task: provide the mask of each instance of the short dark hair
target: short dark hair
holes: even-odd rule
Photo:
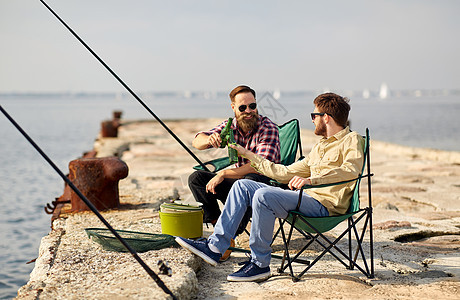
[[[240,93],[249,93],[249,92],[253,94],[254,98],[256,98],[256,93],[253,89],[248,86],[243,85],[239,85],[241,86],[238,86],[231,91],[229,95],[230,98],[232,103],[235,101],[235,96]]]
[[[314,99],[314,103],[317,108],[319,112],[328,114],[332,117],[339,126],[346,127],[347,125],[349,112],[351,108],[349,104],[349,99],[345,97],[340,96],[334,93],[325,93],[318,96]]]

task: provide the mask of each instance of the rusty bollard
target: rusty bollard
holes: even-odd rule
[[[121,119],[122,113],[122,111],[113,111],[113,119],[116,120],[117,120]]]
[[[102,137],[117,137],[118,133],[118,124],[117,124],[112,121],[103,121],[101,124],[101,133]]]
[[[101,124],[101,136],[104,137],[117,137],[118,133],[118,129],[120,126],[120,121],[122,113],[121,111],[114,111],[113,114],[113,120],[107,121],[103,121]]]
[[[69,178],[72,182],[87,198],[98,210],[104,210],[119,207],[119,193],[118,184],[119,180],[127,177],[128,173],[128,167],[126,163],[115,157],[105,157],[103,158],[83,158],[71,161],[69,164]],[[71,198],[72,212],[84,211],[89,209],[76,193],[72,189]]]

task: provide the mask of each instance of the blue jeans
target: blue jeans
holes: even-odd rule
[[[234,237],[239,224],[245,213],[248,206],[252,206],[252,218],[250,239],[251,257],[252,261],[261,268],[266,267],[270,265],[271,253],[272,250],[270,246],[274,229],[275,218],[286,218],[289,211],[296,209],[299,196],[299,191],[286,190],[250,180],[240,179],[233,184],[220,217],[215,225],[214,232],[208,239],[211,244],[218,248],[221,253],[224,253],[230,245],[230,240]],[[307,216],[314,217],[318,217],[329,216],[327,209],[320,203],[309,195],[303,193],[301,206],[299,210]]]

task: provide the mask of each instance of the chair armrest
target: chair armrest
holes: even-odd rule
[[[270,180],[270,185],[275,187],[279,187],[283,189],[289,189],[287,184],[284,184],[277,181],[273,179]]]
[[[217,172],[221,170],[226,168],[226,167],[230,166],[229,159],[229,157],[221,157],[223,158],[218,158],[204,163],[204,165],[210,165],[214,167],[214,171],[213,169],[212,172]],[[203,170],[203,169],[201,165],[197,165],[193,167],[193,169],[198,170]]]
[[[356,181],[360,179],[370,177],[374,175],[372,174],[367,174],[365,175],[360,175],[356,178],[348,180],[337,182],[325,184],[313,185],[304,185],[301,189],[301,190],[306,189],[315,188],[319,188],[332,186],[339,185],[351,182]]]
[[[317,188],[327,187],[332,186],[339,185],[359,180],[363,178],[368,178],[374,175],[371,173],[372,174],[360,175],[356,178],[349,180],[348,180],[337,182],[327,184],[311,185],[304,185],[299,191],[299,196],[298,203],[296,207],[296,212],[299,209],[301,204],[303,192],[304,189]]]

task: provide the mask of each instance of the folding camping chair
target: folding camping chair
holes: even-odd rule
[[[282,165],[290,165],[296,160],[297,152],[299,152],[299,159],[303,158],[302,153],[299,122],[297,119],[293,119],[280,126],[278,126],[279,130],[280,150],[280,155]],[[222,157],[204,163],[204,165],[210,165],[214,167],[213,172],[217,172],[229,166],[230,166],[228,157]],[[199,165],[193,167],[193,169],[198,170],[203,170],[203,168]]]
[[[283,220],[279,219],[280,227],[284,245],[284,254],[281,266],[277,271],[282,274],[288,267],[293,281],[299,281],[300,277],[316,264],[325,254],[329,253],[347,268],[352,269],[356,268],[369,278],[374,278],[373,238],[372,225],[371,179],[370,166],[369,139],[369,129],[366,130],[363,167],[360,176],[356,179],[329,184],[310,186],[312,185],[304,186],[299,192],[299,200],[296,210],[290,212],[287,218]],[[307,217],[298,211],[301,202],[304,189],[330,186],[344,184],[352,181],[356,181],[354,192],[351,201],[350,206],[346,214],[326,217]],[[304,247],[296,254],[292,258],[289,252],[289,246],[294,228],[306,238]],[[324,250],[311,262],[299,258],[302,253],[314,242],[320,245]],[[359,191],[360,183],[362,178],[368,178],[368,206],[364,208],[360,208],[360,196]],[[345,220],[348,222],[347,227],[333,242],[323,234],[332,229]],[[297,275],[294,275],[292,262],[303,262],[306,266],[304,270]],[[338,242],[348,234],[348,254],[339,248]],[[368,232],[369,238],[369,250],[364,252],[363,242],[366,232]],[[360,235],[358,232],[357,225],[359,222],[364,223]],[[284,227],[286,221],[290,226],[287,238]],[[358,255],[361,256],[362,262],[358,262]],[[368,265],[367,254],[368,251],[370,265]],[[357,247],[353,255],[353,246]],[[363,175],[366,166],[366,174]],[[353,237],[355,245],[352,244]]]

